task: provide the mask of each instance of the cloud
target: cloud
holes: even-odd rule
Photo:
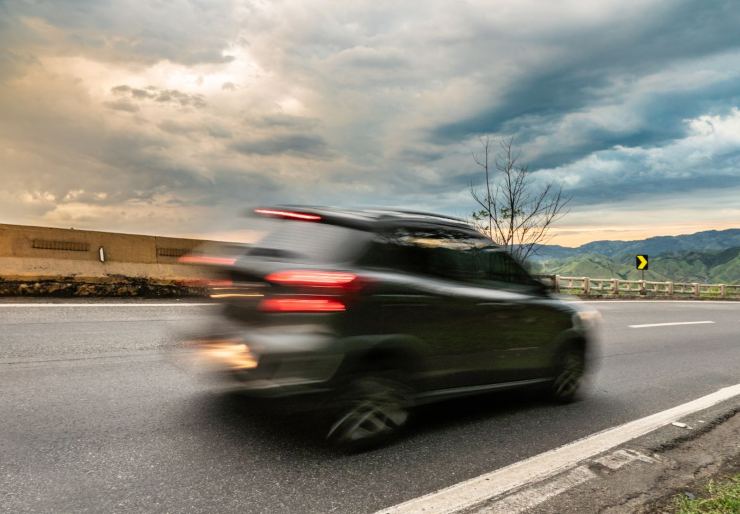
[[[3,219],[34,223],[72,218],[92,228],[115,228],[119,222],[132,231],[141,219],[133,210],[160,214],[175,208],[179,214],[162,217],[161,231],[193,233],[194,228],[230,223],[245,203],[284,202],[399,205],[465,216],[473,207],[468,188],[482,178],[471,158],[479,135],[512,136],[538,181],[560,180],[583,212],[614,205],[634,205],[679,198],[697,191],[709,200],[712,191],[739,192],[738,143],[732,136],[740,103],[740,39],[737,35],[740,13],[732,1],[603,0],[598,2],[517,0],[415,3],[371,0],[341,4],[320,0],[175,2],[153,4],[62,0],[58,2],[0,3],[0,152],[4,184],[15,194],[0,197]],[[696,218],[710,220],[710,214],[694,206]],[[625,224],[636,222],[626,209],[620,211]]]
[[[130,101],[126,99],[119,99],[121,100],[110,101],[104,102],[104,105],[109,108],[115,110],[134,113],[139,111],[139,107]]]
[[[150,100],[161,103],[168,103],[184,107],[189,107],[202,108],[206,106],[206,102],[203,95],[199,94],[189,94],[173,89],[162,89],[155,86],[148,86],[142,89],[138,88],[133,88],[127,85],[119,85],[111,88],[111,93],[116,96],[136,101],[146,100]]]
[[[740,13],[730,1],[711,1],[699,3],[660,3],[638,17],[615,14],[609,25],[619,25],[619,30],[609,30],[607,26],[588,26],[559,34],[555,39],[555,57],[537,66],[518,70],[519,76],[468,116],[442,124],[432,130],[432,137],[442,141],[457,140],[473,134],[490,133],[520,134],[520,144],[527,144],[533,136],[556,132],[562,119],[575,114],[616,106],[622,117],[632,117],[630,126],[611,119],[594,127],[587,140],[578,142],[566,151],[562,148],[548,150],[539,165],[547,166],[619,144],[654,143],[680,136],[681,120],[701,114],[713,106],[736,105],[740,99],[736,86],[737,74],[731,73],[704,76],[704,83],[694,87],[694,79],[688,73],[727,70],[727,61],[736,62],[740,41],[732,27],[740,23]],[[664,88],[660,81],[663,75],[681,75],[690,87],[672,81],[673,90]],[[630,99],[635,93],[640,97],[641,103]],[[721,59],[713,59],[719,52]],[[578,41],[589,41],[585,46]],[[733,49],[736,55],[727,55]]]
[[[588,204],[608,202],[618,198],[640,197],[644,202],[646,197],[652,196],[657,198],[675,193],[687,193],[699,189],[703,190],[740,188],[740,111],[736,107],[723,115],[705,115],[684,121],[686,135],[662,145],[642,146],[618,146],[593,153],[583,158],[556,168],[539,170],[541,180],[558,178],[566,183],[577,204]]]
[[[314,158],[327,158],[330,154],[326,142],[318,136],[298,134],[288,134],[270,137],[254,139],[244,139],[233,143],[231,147],[240,153],[250,155],[250,154],[266,156],[282,155],[286,154]]]
[[[238,34],[238,3],[230,0],[211,0],[207,2],[178,0],[172,2],[144,4],[134,0],[124,0],[113,2],[101,2],[94,0],[59,0],[52,2],[25,2],[0,5],[1,16],[12,29],[8,37],[15,45],[53,47],[54,52],[68,55],[83,54],[102,61],[148,65],[164,59],[188,65],[203,63],[224,63],[234,59],[228,52],[228,46]]]
[[[263,116],[254,122],[255,125],[262,128],[273,129],[308,130],[315,129],[319,124],[318,119],[292,115],[281,113],[274,113]]]

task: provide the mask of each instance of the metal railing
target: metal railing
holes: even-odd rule
[[[540,280],[557,292],[587,296],[614,297],[638,297],[647,296],[651,297],[694,298],[717,298],[740,299],[740,284],[712,284],[637,280],[609,279],[585,277],[574,277],[555,275],[537,275]]]

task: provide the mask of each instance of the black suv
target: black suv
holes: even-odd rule
[[[406,423],[411,406],[451,397],[538,384],[559,402],[573,399],[584,375],[597,313],[553,298],[544,285],[531,277],[511,256],[461,220],[426,213],[378,210],[345,210],[294,206],[256,209],[254,215],[272,220],[264,238],[235,258],[213,255],[189,256],[188,261],[212,265],[216,275],[211,282],[211,297],[223,302],[222,316],[205,338],[197,340],[199,352],[215,374],[228,379],[250,394],[275,397],[297,396],[325,407],[326,437],[340,446],[369,446],[387,438]]]

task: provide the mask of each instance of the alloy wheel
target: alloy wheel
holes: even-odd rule
[[[409,416],[407,399],[402,386],[394,381],[373,378],[356,379],[349,387],[350,392],[338,402],[336,420],[331,424],[326,437],[336,446],[352,448],[371,446],[389,438],[405,425]]]
[[[559,371],[552,384],[552,393],[555,398],[562,401],[569,401],[573,399],[580,388],[585,369],[584,355],[575,348],[571,348],[564,355],[560,364]]]

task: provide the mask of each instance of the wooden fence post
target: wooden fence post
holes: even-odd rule
[[[590,278],[588,277],[583,277],[583,292],[587,297],[590,293]]]
[[[673,296],[674,292],[674,284],[672,281],[668,281],[670,282],[667,282],[667,292],[668,296]]]
[[[618,295],[619,293],[619,279],[612,279],[612,292],[614,295]]]
[[[726,296],[726,285],[724,284],[720,284],[720,296],[723,298],[727,297]]]
[[[700,295],[700,284],[698,283],[693,283],[693,293],[695,297],[699,297]]]

